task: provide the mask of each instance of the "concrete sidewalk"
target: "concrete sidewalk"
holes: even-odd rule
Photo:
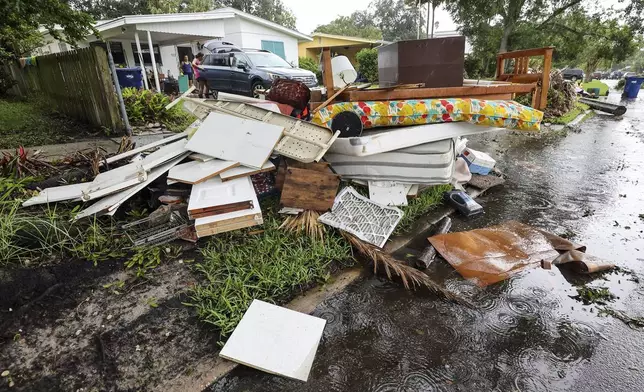
[[[49,162],[59,160],[78,151],[98,148],[103,149],[109,153],[115,153],[118,149],[122,137],[115,137],[113,138],[98,138],[70,143],[36,146],[26,148],[30,156],[37,151],[40,151],[39,158]],[[134,135],[131,137],[133,142],[139,147],[162,139],[176,134],[169,132],[161,133]],[[0,153],[6,152],[10,154],[15,154],[15,149],[2,149]]]

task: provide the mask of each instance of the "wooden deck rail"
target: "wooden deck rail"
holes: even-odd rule
[[[550,80],[550,74],[552,66],[552,55],[555,47],[546,47],[542,48],[538,48],[523,50],[501,53],[497,55],[497,61],[496,80],[517,83],[531,83],[538,82],[537,88],[532,97],[532,107],[539,110],[544,110],[547,105],[547,97]],[[531,57],[544,57],[542,73],[528,73],[529,61]],[[514,68],[512,73],[505,73],[505,62],[510,59],[514,59]]]

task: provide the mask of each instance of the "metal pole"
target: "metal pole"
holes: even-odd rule
[[[154,51],[150,31],[147,31],[147,35],[149,48],[153,70],[155,80],[155,84],[157,92],[161,92],[160,84],[158,74],[157,68]]]
[[[109,65],[116,91],[119,103],[121,115],[123,119],[127,136],[132,136],[132,130],[130,126],[128,117],[123,98],[122,93],[116,72],[116,69],[111,50],[110,41],[106,41],[108,60]]]
[[[144,84],[146,90],[150,89],[149,88],[148,80],[142,53],[138,31],[135,31],[135,41],[139,59],[140,66],[141,66]]]
[[[432,9],[431,28],[431,38],[434,38],[435,20],[435,13],[436,7],[432,1]]]
[[[430,38],[430,33],[429,29],[430,23],[430,3],[433,1],[428,1],[427,4],[427,25],[426,32],[427,38]]]
[[[420,39],[420,33],[421,15],[421,4],[420,0],[418,0],[417,5],[417,39]]]

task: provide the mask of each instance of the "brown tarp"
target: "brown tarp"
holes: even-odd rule
[[[577,244],[555,235],[515,221],[509,221],[496,226],[464,232],[444,234],[427,239],[436,249],[463,277],[472,281],[482,287],[504,280],[521,271],[539,266],[543,261],[551,263],[561,255],[568,253],[568,257],[558,260],[565,262],[583,262],[587,260],[591,262],[591,267],[586,266],[586,272],[592,272],[613,267],[587,255],[583,256],[584,246]]]

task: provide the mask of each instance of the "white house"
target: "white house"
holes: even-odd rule
[[[107,46],[103,41],[109,41],[111,50],[115,63],[127,67],[134,67],[144,63],[147,72],[154,74],[156,84],[158,89],[158,74],[167,74],[177,77],[179,73],[179,64],[184,55],[192,56],[202,50],[203,44],[208,40],[221,39],[243,48],[269,50],[293,64],[298,66],[298,42],[313,40],[309,36],[266,20],[232,8],[223,8],[212,11],[197,13],[187,13],[140,15],[130,15],[111,20],[98,21],[95,27],[100,33],[102,41],[92,35],[86,41],[77,43],[80,48],[95,45]],[[35,50],[33,54],[41,55],[69,50],[69,45],[55,40],[45,31],[44,37],[47,44]],[[148,49],[153,46],[153,53]],[[158,67],[151,67],[154,62]]]

